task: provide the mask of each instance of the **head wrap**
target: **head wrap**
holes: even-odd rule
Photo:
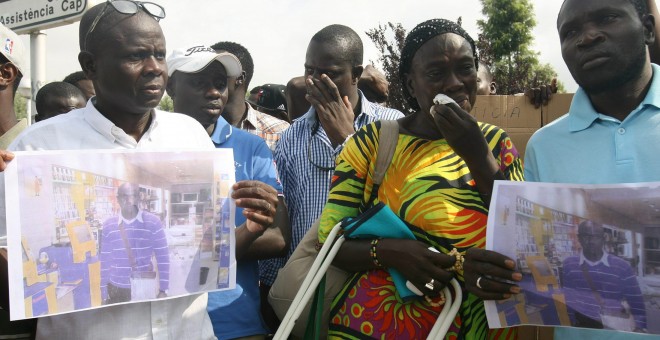
[[[473,40],[463,28],[454,22],[444,19],[431,19],[419,24],[409,32],[405,40],[401,55],[401,60],[399,66],[399,76],[402,82],[402,86],[405,99],[414,110],[419,110],[420,108],[415,98],[410,95],[407,89],[405,75],[409,73],[412,67],[412,61],[417,51],[428,41],[436,36],[447,33],[453,33],[462,37],[468,41],[472,49],[475,62],[475,67],[478,68],[478,58],[475,44]]]

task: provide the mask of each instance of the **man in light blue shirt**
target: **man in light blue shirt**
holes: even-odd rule
[[[525,160],[525,179],[531,181],[566,183],[616,183],[660,181],[660,75],[660,67],[650,63],[646,48],[656,41],[654,19],[649,13],[644,0],[566,0],[561,8],[557,22],[563,57],[572,75],[580,87],[573,99],[569,113],[536,132],[527,145]],[[647,339],[646,335],[571,328],[555,328],[555,339]]]

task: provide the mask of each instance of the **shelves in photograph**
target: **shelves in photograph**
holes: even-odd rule
[[[540,220],[541,218],[537,216],[531,215],[528,214],[523,212],[517,211],[516,210],[516,214],[519,215],[534,219]]]

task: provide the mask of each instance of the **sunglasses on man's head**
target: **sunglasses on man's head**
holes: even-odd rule
[[[122,14],[131,15],[137,14],[140,8],[141,8],[148,14],[158,21],[166,16],[164,8],[157,4],[151,2],[147,2],[128,0],[108,0],[100,13],[95,18],[85,36],[84,45],[84,50],[87,51],[87,43],[88,37],[93,31],[108,7],[110,5],[118,12]]]

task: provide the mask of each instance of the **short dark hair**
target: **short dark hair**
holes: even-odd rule
[[[104,35],[108,28],[106,22],[105,17],[107,17],[111,11],[105,10],[109,3],[105,2],[94,6],[84,13],[80,21],[79,30],[79,45],[80,51],[94,52],[97,46],[96,41]],[[98,21],[96,26],[93,31],[88,34],[93,23],[100,14],[102,17]]]
[[[628,0],[633,6],[636,10],[640,19],[642,19],[644,15],[649,14],[648,6],[647,5],[646,0]],[[561,15],[561,12],[565,4],[566,0],[564,0],[561,7],[560,8],[559,12]]]
[[[85,97],[81,90],[75,86],[69,83],[61,81],[63,82],[52,82],[45,85],[39,89],[36,96],[35,101],[37,113],[37,117],[44,118],[49,118],[47,117],[39,117],[45,112],[48,98],[53,97],[62,97],[66,98],[75,97],[79,97],[84,103]]]
[[[14,96],[15,96],[18,90],[18,88],[23,77],[22,73],[19,70],[18,72],[13,85],[13,92]],[[4,64],[9,62],[9,61],[4,55],[0,54],[0,64]]]
[[[83,71],[77,71],[66,76],[62,81],[69,84],[76,85],[79,81],[83,80],[87,80],[87,78]]]
[[[597,228],[602,230],[604,226],[600,223],[589,220],[585,220],[578,224],[578,236],[587,234],[589,233],[585,233],[585,229],[592,229]]]
[[[478,60],[479,69],[485,71],[486,75],[487,74],[491,81],[493,80],[493,75],[491,71],[490,66],[484,62],[480,60],[479,62]]]
[[[645,15],[649,13],[648,7],[646,1],[644,0],[629,0],[629,1],[635,8],[640,18],[640,19]]]
[[[112,8],[109,2],[104,2],[90,8],[81,18],[79,28],[79,46],[81,51],[86,51],[94,54],[101,45],[102,47],[105,39],[106,39],[111,28],[117,25],[118,21],[128,18],[134,15],[138,15],[143,14],[154,20],[152,16],[147,13],[143,7],[138,6],[138,12],[134,14],[123,14]],[[91,27],[99,14],[101,16],[92,32],[88,34]]]
[[[347,26],[337,24],[333,24],[325,27],[316,33],[311,40],[320,43],[330,43],[342,48],[337,50],[337,52],[342,59],[350,62],[352,66],[360,66],[363,62],[363,44],[361,39],[357,33],[354,30]]]
[[[254,65],[253,60],[248,50],[243,46],[235,42],[226,41],[222,41],[215,44],[211,46],[214,50],[219,51],[225,51],[230,53],[236,56],[239,60],[246,74],[245,78],[245,87],[248,88],[253,76],[254,70]]]

